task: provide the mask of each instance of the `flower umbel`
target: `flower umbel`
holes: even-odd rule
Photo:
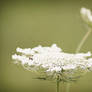
[[[91,53],[90,52],[86,53],[71,54],[63,52],[64,51],[60,50],[62,49],[56,46],[58,45],[54,44],[50,47],[44,47],[40,46],[30,49],[32,48],[20,49],[22,48],[17,48],[16,50],[19,54],[12,55],[12,59],[13,59],[18,62],[17,63],[21,62],[20,63],[25,69],[29,70],[38,74],[38,78],[40,79],[55,80],[56,80],[57,76],[59,76],[59,80],[64,82],[73,81],[74,81],[82,75],[91,70],[92,68],[92,58],[89,57],[91,57]]]

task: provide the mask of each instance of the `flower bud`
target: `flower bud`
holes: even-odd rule
[[[92,15],[90,9],[82,8],[81,8],[80,12],[83,20],[90,26],[92,26]]]

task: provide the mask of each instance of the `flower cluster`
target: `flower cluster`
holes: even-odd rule
[[[38,74],[38,78],[41,79],[46,79],[51,80],[51,79],[53,80],[57,78],[58,75],[60,79],[60,81],[64,81],[64,82],[68,81],[72,81],[75,80],[85,73],[91,70],[92,66],[92,58],[89,57],[91,57],[91,53],[90,52],[86,53],[71,54],[63,52],[61,48],[60,48],[56,46],[58,45],[54,44],[50,47],[44,47],[40,46],[30,49],[32,48],[28,48],[24,49],[18,48],[15,50],[19,53],[17,54],[12,55],[12,59],[16,61],[17,63],[21,62],[20,63],[25,69],[29,70]]]
[[[81,8],[81,11],[80,12],[84,21],[89,25],[92,26],[92,14],[90,10],[85,8]]]

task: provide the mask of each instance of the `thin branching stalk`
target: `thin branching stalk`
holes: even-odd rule
[[[89,28],[89,29],[82,39],[78,45],[78,46],[75,52],[78,53],[82,47],[86,40],[90,34],[92,30]],[[66,92],[70,92],[70,83],[67,83],[66,88]]]

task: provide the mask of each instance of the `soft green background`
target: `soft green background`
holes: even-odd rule
[[[20,66],[13,64],[13,60],[11,59],[11,55],[15,53],[16,46],[17,47],[27,48],[30,47],[34,47],[38,45],[49,46],[54,43],[55,43],[60,47],[66,52],[74,53],[77,46],[80,41],[85,33],[87,32],[87,28],[86,26],[81,19],[80,14],[80,8],[82,7],[86,7],[92,9],[92,1],[90,0],[46,0],[40,1],[22,0],[16,1],[18,0],[5,1],[1,0],[0,3],[0,92],[55,92],[56,85],[55,82],[45,81],[34,79],[34,75],[30,73],[31,72],[25,70]],[[71,87],[71,92],[92,92],[92,73],[88,73],[82,78],[77,82],[72,84]],[[82,48],[81,51],[82,52],[92,51],[92,33]],[[62,86],[61,84],[60,90],[62,90]],[[64,91],[59,91],[62,92],[66,92]]]

